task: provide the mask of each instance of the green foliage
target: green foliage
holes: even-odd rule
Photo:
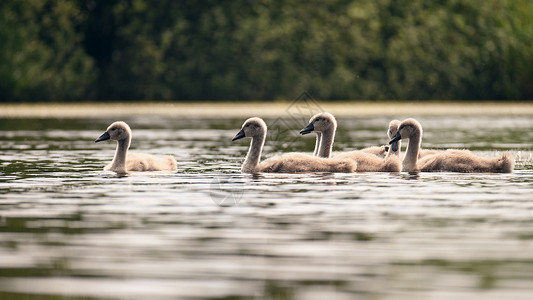
[[[310,1],[296,0],[220,1],[72,0],[3,0],[0,9],[0,100],[68,100],[95,99],[99,100],[262,99],[292,98],[306,90],[321,99],[533,99],[533,3],[528,0],[454,0],[440,1],[418,0],[346,0]]]
[[[79,99],[90,95],[89,87],[95,77],[96,71],[93,67],[93,61],[85,52],[80,43],[82,36],[75,28],[85,20],[77,6],[72,1],[62,0],[3,0],[0,12],[0,39],[2,43],[0,47],[0,97],[4,100],[45,100],[49,99],[60,100]]]

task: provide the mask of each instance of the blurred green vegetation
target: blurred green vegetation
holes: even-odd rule
[[[1,0],[0,8],[0,101],[148,100],[188,100],[293,99],[305,89],[318,99],[409,99],[516,100],[533,99],[533,0],[451,0],[441,1],[419,0],[283,0],[229,1],[65,0]]]

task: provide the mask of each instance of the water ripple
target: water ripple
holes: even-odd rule
[[[363,295],[383,299],[444,297],[478,298],[482,295],[497,298],[527,298],[533,291],[531,285],[533,257],[533,174],[531,144],[533,121],[528,117],[478,117],[467,118],[449,117],[423,117],[425,147],[443,149],[451,146],[470,149],[483,156],[496,156],[507,150],[516,155],[516,171],[512,174],[401,173],[309,174],[240,174],[240,165],[249,145],[230,141],[243,120],[194,119],[190,120],[136,118],[130,122],[134,131],[132,151],[174,155],[178,162],[178,172],[132,173],[125,177],[101,170],[112,158],[115,147],[113,142],[94,144],[94,140],[107,126],[110,120],[91,120],[88,127],[82,120],[38,121],[51,128],[40,130],[33,128],[13,120],[9,128],[0,129],[0,288],[0,298],[25,299],[26,295],[134,299],[194,298],[198,299],[265,298],[303,299],[336,297],[349,299]],[[386,117],[339,120],[339,132],[336,150],[343,151],[388,142],[385,135]],[[298,137],[290,142],[295,151],[310,151],[311,139]],[[273,155],[277,147],[267,140],[264,156]]]

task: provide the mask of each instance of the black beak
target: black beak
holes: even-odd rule
[[[397,152],[399,148],[399,141],[393,141],[395,142],[391,142],[393,143],[389,145],[391,145],[390,147],[393,152]],[[387,151],[388,153],[388,150]]]
[[[396,142],[402,139],[400,134],[398,131],[394,137],[391,137],[393,138],[389,141],[389,145],[390,143],[391,145]]]
[[[110,136],[108,132],[107,131],[103,133],[99,138],[95,140],[95,143],[102,141],[109,140],[110,138]]]
[[[306,127],[299,132],[302,136],[303,135],[313,132],[311,131],[314,131],[314,127],[313,123],[309,123]]]
[[[244,129],[241,129],[237,134],[232,140],[233,141],[240,139],[245,137],[245,134]]]

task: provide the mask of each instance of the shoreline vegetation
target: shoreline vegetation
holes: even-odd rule
[[[451,0],[445,1],[365,0],[289,1],[182,1],[2,0],[0,6],[0,102],[45,101],[141,101],[248,100],[290,99],[301,90],[307,90],[318,99],[333,100],[379,100],[402,99],[415,101],[419,99],[440,100],[533,100],[533,0]]]
[[[255,101],[249,102],[178,102],[174,103],[164,102],[114,102],[98,103],[94,102],[72,103],[24,103],[0,104],[0,118],[112,118],[151,116],[174,116],[182,118],[223,118],[260,116],[266,118],[295,115],[310,115],[319,111],[327,111],[339,117],[374,116],[399,116],[442,115],[459,116],[482,115],[533,115],[533,102],[461,102],[455,101],[433,102],[367,102],[363,101],[351,102],[324,102],[318,101],[310,103],[304,101],[300,102],[290,101],[264,102]]]

